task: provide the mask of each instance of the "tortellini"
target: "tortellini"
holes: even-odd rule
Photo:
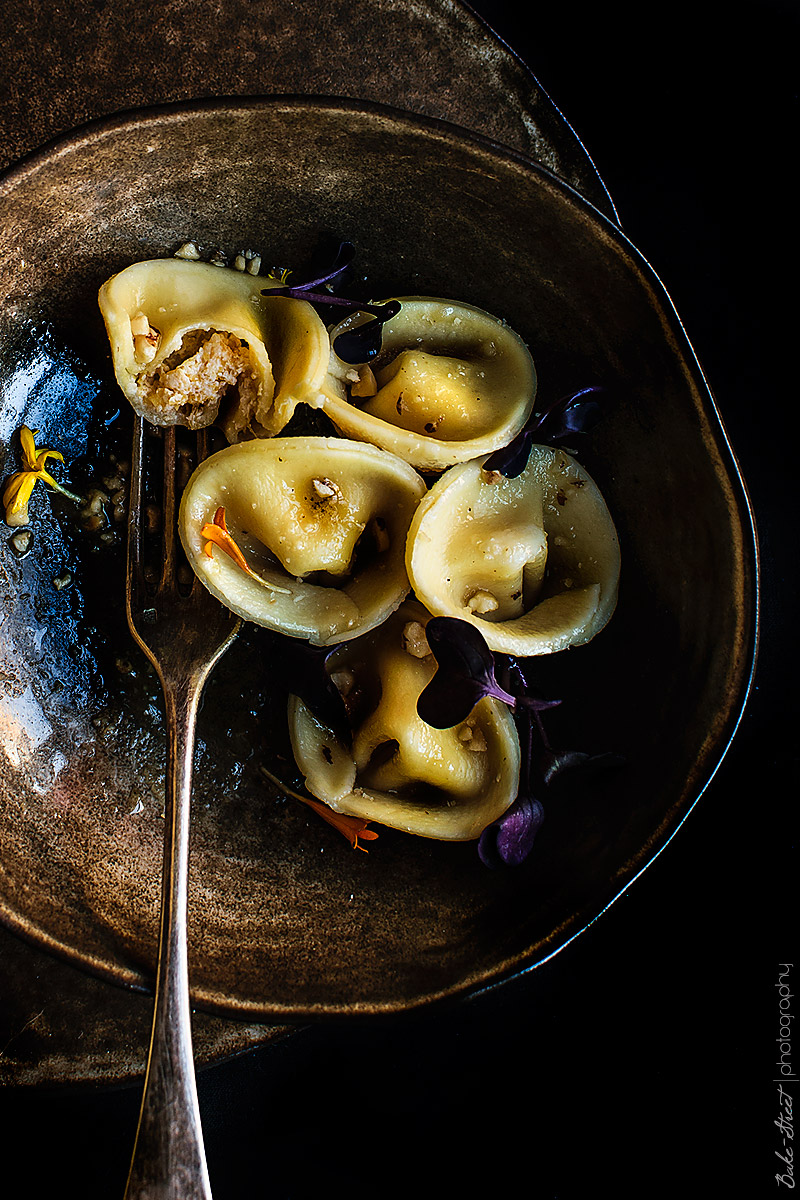
[[[316,437],[278,437],[242,442],[219,451],[198,466],[185,489],[179,515],[180,536],[191,567],[208,590],[242,618],[319,645],[346,640],[375,627],[398,607],[409,588],[404,562],[405,539],[413,513],[426,488],[423,479],[407,463],[375,447],[343,439]],[[218,508],[223,507],[228,531],[241,550],[255,579],[217,546],[207,555],[203,526],[213,521]]]
[[[517,797],[520,768],[520,747],[513,718],[505,704],[492,698],[481,699],[466,720],[449,729],[435,729],[416,715],[417,698],[436,670],[436,663],[425,642],[424,626],[429,616],[417,603],[405,603],[380,628],[335,650],[329,663],[330,673],[344,695],[353,727],[352,745],[343,744],[296,696],[289,699],[289,725],[294,754],[310,793],[336,811],[434,839],[461,841],[477,838],[486,826],[499,818]]]
[[[263,289],[278,285],[266,278],[201,262],[173,258],[137,262],[110,279],[99,289],[99,305],[107,328],[117,382],[135,410],[153,425],[180,425],[195,429],[218,423],[231,443],[245,436],[269,436],[280,432],[291,418],[298,402],[317,403],[329,363],[330,345],[326,328],[311,305],[299,299],[264,296]]]
[[[432,614],[459,617],[477,626],[492,650],[522,656],[547,654],[587,642],[607,623],[616,605],[620,564],[619,546],[615,528],[600,491],[585,469],[564,451],[546,446],[533,446],[526,469],[516,479],[483,470],[480,460],[453,467],[435,483],[417,509],[407,540],[406,565],[415,594]]]
[[[329,332],[311,304],[294,297],[269,295],[277,280],[177,257],[136,263],[109,279],[98,293],[118,383],[136,412],[153,425],[222,428],[230,445],[199,464],[182,495],[178,529],[190,566],[203,585],[235,614],[285,635],[335,649],[326,664],[344,699],[353,737],[344,742],[297,697],[290,696],[288,715],[292,747],[309,793],[337,812],[434,839],[474,840],[512,805],[518,795],[521,753],[513,714],[501,700],[484,697],[459,724],[439,730],[418,717],[417,699],[438,668],[424,634],[430,615],[456,616],[477,626],[491,650],[523,657],[551,653],[588,641],[607,623],[616,605],[620,560],[615,526],[595,482],[568,453],[534,445],[525,469],[516,479],[482,468],[488,455],[513,441],[533,411],[537,384],[535,365],[523,340],[501,320],[472,305],[438,298],[401,297],[399,311],[383,324],[380,353],[367,363],[345,363],[333,350],[336,339],[373,318],[357,310]],[[280,436],[300,403],[324,411],[340,436]],[[438,474],[429,491],[421,472]]]
[[[471,305],[433,298],[400,297],[400,312],[384,324],[381,353],[373,363],[354,369],[333,356],[320,404],[339,430],[347,436],[371,442],[393,452],[421,470],[434,472],[489,452],[508,443],[524,425],[534,405],[537,372],[525,343],[502,321]],[[363,314],[353,314],[330,332],[331,344],[342,333],[370,319]]]

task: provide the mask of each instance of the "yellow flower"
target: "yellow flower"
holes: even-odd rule
[[[63,455],[58,451],[48,448],[37,449],[35,442],[38,431],[32,432],[28,427],[23,425],[19,432],[23,463],[23,469],[11,476],[3,492],[2,500],[5,510],[5,521],[10,526],[19,526],[29,523],[28,504],[36,482],[42,480],[55,490],[81,504],[81,499],[61,486],[44,467],[49,457],[64,462]]]

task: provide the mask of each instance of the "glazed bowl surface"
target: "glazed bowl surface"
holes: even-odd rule
[[[480,863],[474,843],[443,844],[384,830],[365,855],[267,781],[260,767],[286,778],[283,686],[269,634],[247,627],[212,677],[200,716],[190,879],[190,967],[195,1004],[249,1020],[402,1011],[485,987],[545,960],[590,923],[664,847],[714,774],[742,714],[756,651],[756,542],[745,491],[711,394],[677,314],[653,269],[610,221],[544,168],[459,128],[377,106],[310,98],[267,98],[164,107],[93,123],[18,164],[0,180],[0,475],[17,468],[16,431],[23,422],[64,453],[73,479],[101,480],[111,450],[124,455],[131,417],[116,387],[96,295],[102,281],[135,260],[172,254],[186,240],[231,254],[246,246],[300,276],[322,246],[349,239],[356,246],[356,283],[374,296],[409,293],[464,299],[506,320],[527,341],[536,363],[541,403],[590,385],[605,388],[603,420],[580,446],[579,456],[604,493],[621,538],[622,572],[617,614],[594,642],[537,663],[537,687],[560,702],[554,730],[566,748],[619,755],[625,764],[586,790],[550,804],[533,853],[521,867],[493,872]],[[164,744],[158,690],[131,642],[124,616],[124,556],[121,538],[101,546],[78,535],[66,504],[39,487],[32,503],[34,545],[22,559],[13,554],[6,529],[0,554],[0,842],[0,915],[9,928],[103,978],[140,990],[149,987],[155,958],[161,854]]]

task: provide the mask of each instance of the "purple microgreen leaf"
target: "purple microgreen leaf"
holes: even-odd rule
[[[513,707],[516,698],[500,686],[495,675],[495,660],[480,631],[470,623],[454,617],[433,617],[426,624],[426,638],[437,663],[437,671],[418,698],[417,711],[421,718],[435,728],[449,728],[465,720],[479,700],[486,696],[494,697]]]
[[[604,392],[603,387],[593,386],[560,398],[535,415],[527,428],[523,430],[507,445],[492,453],[483,464],[483,469],[488,472],[497,472],[509,478],[516,478],[526,469],[533,444],[559,441],[576,433],[588,432],[597,422],[601,415],[601,407],[591,396]]]
[[[314,290],[322,286],[329,286],[338,281],[350,265],[355,255],[355,248],[351,242],[341,242],[331,268],[322,275],[300,284],[291,285],[284,283],[277,287],[261,290],[264,296],[288,296],[293,298],[316,299],[325,303],[348,303],[334,298],[328,292],[318,296]],[[283,281],[291,272],[284,270],[280,276]]]
[[[328,671],[329,659],[337,647],[315,647],[300,639],[282,638],[280,644],[280,669],[291,694],[298,696],[317,719],[327,726],[341,740],[349,745],[352,739],[352,732],[344,700]]]
[[[499,820],[489,825],[481,834],[478,843],[478,853],[481,860],[488,868],[495,869],[505,866],[517,866],[522,864],[531,852],[537,834],[544,818],[544,810],[541,802],[526,795],[521,795]]]
[[[390,301],[379,305],[351,303],[356,311],[369,313],[374,319],[354,327],[339,334],[333,342],[333,350],[343,362],[354,364],[362,364],[373,360],[381,352],[383,328],[384,323],[399,313],[401,306],[398,301]]]
[[[522,473],[527,465],[534,439],[532,429],[524,429],[507,445],[491,453],[482,466],[485,472],[499,472],[508,478],[516,478]]]
[[[322,285],[330,286],[341,278],[351,264],[355,256],[355,246],[350,241],[344,241],[340,245],[331,268],[324,274],[303,284],[296,290],[311,291]]]
[[[596,424],[601,414],[601,406],[590,397],[604,393],[605,389],[599,386],[593,386],[565,396],[546,407],[543,411],[535,416],[531,431],[541,441],[548,442],[557,441],[576,433],[586,432]]]
[[[401,311],[399,302],[393,301],[379,304],[367,303],[334,295],[330,288],[338,282],[351,264],[355,254],[355,246],[345,240],[340,245],[331,268],[324,274],[300,284],[282,283],[276,287],[261,290],[266,297],[285,297],[303,300],[321,306],[337,306],[346,308],[353,312],[363,312],[375,318],[339,335],[334,344],[334,350],[342,361],[352,364],[359,364],[371,361],[380,353],[383,324]],[[287,272],[280,277],[286,279]]]

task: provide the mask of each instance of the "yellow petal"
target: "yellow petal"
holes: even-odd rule
[[[61,452],[47,448],[42,448],[38,453],[36,457],[35,470],[42,470],[48,457],[53,457],[59,461],[64,463],[64,457]]]
[[[38,469],[32,473],[34,481],[40,479],[47,483],[56,490],[59,490],[59,486],[54,478],[44,469]]]
[[[26,425],[22,425],[19,431],[20,443],[26,468],[30,470],[37,470],[37,451],[35,443],[35,435]]]
[[[31,495],[36,481],[36,476],[33,472],[19,472],[12,476],[3,493],[3,504],[6,510],[6,518],[16,514],[26,507]]]

